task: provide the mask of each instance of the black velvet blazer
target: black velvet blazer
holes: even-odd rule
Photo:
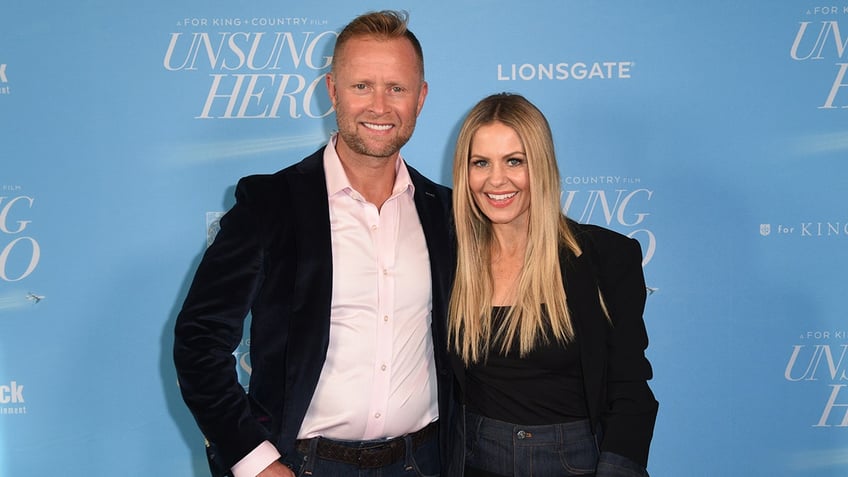
[[[238,181],[235,206],[222,217],[220,231],[202,259],[176,323],[174,357],[183,397],[225,471],[266,439],[275,444],[285,460],[293,454],[296,437],[317,384],[327,352],[329,338],[332,273],[332,258],[327,189],[323,173],[323,148],[306,159],[275,174],[251,176]],[[450,189],[430,181],[409,166],[409,172],[415,188],[414,200],[428,247],[432,280],[432,331],[438,376],[440,414],[447,417],[453,380],[446,352],[446,313],[454,262],[450,233],[451,207]],[[243,325],[249,311],[251,315],[250,340],[252,371],[247,395],[238,382],[232,353],[241,342]],[[446,447],[448,426],[442,426],[441,444]]]

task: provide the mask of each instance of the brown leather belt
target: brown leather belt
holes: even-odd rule
[[[406,455],[405,435],[363,447],[354,447],[357,443],[346,444],[324,438],[318,437],[316,452],[317,457],[358,466],[360,468],[379,468],[398,461]],[[413,450],[417,448],[438,431],[438,422],[433,422],[418,431],[409,434]],[[296,440],[296,449],[302,454],[308,454],[312,439]]]

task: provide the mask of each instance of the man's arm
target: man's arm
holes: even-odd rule
[[[247,396],[238,380],[233,352],[241,342],[244,322],[261,282],[264,255],[265,225],[260,215],[261,205],[258,197],[251,197],[248,180],[241,180],[236,191],[236,204],[220,221],[221,228],[214,242],[207,250],[199,266],[175,326],[174,359],[182,395],[204,435],[215,445],[223,466],[228,468],[269,438],[267,431],[255,419]]]
[[[234,477],[254,477],[260,475],[279,475],[279,469],[275,464],[279,464],[278,460],[281,456],[277,449],[269,441],[265,441],[234,465],[231,470]],[[262,473],[267,471],[268,473]]]

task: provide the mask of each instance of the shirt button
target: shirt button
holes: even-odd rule
[[[384,315],[383,320],[385,321],[383,322],[388,322],[389,320],[389,319],[388,315]]]
[[[384,363],[381,367],[381,370],[384,371],[388,368],[387,367]]]
[[[381,415],[380,413],[375,413],[374,417],[376,418],[374,419],[378,419],[382,416]]]
[[[526,432],[522,430],[520,431],[518,431],[517,434],[518,439],[524,439],[526,436]]]

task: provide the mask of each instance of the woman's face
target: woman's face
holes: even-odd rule
[[[527,159],[523,145],[515,130],[499,121],[480,127],[472,137],[468,174],[469,187],[475,202],[480,209],[493,224],[501,225],[525,226],[528,224],[530,201],[530,183]]]

